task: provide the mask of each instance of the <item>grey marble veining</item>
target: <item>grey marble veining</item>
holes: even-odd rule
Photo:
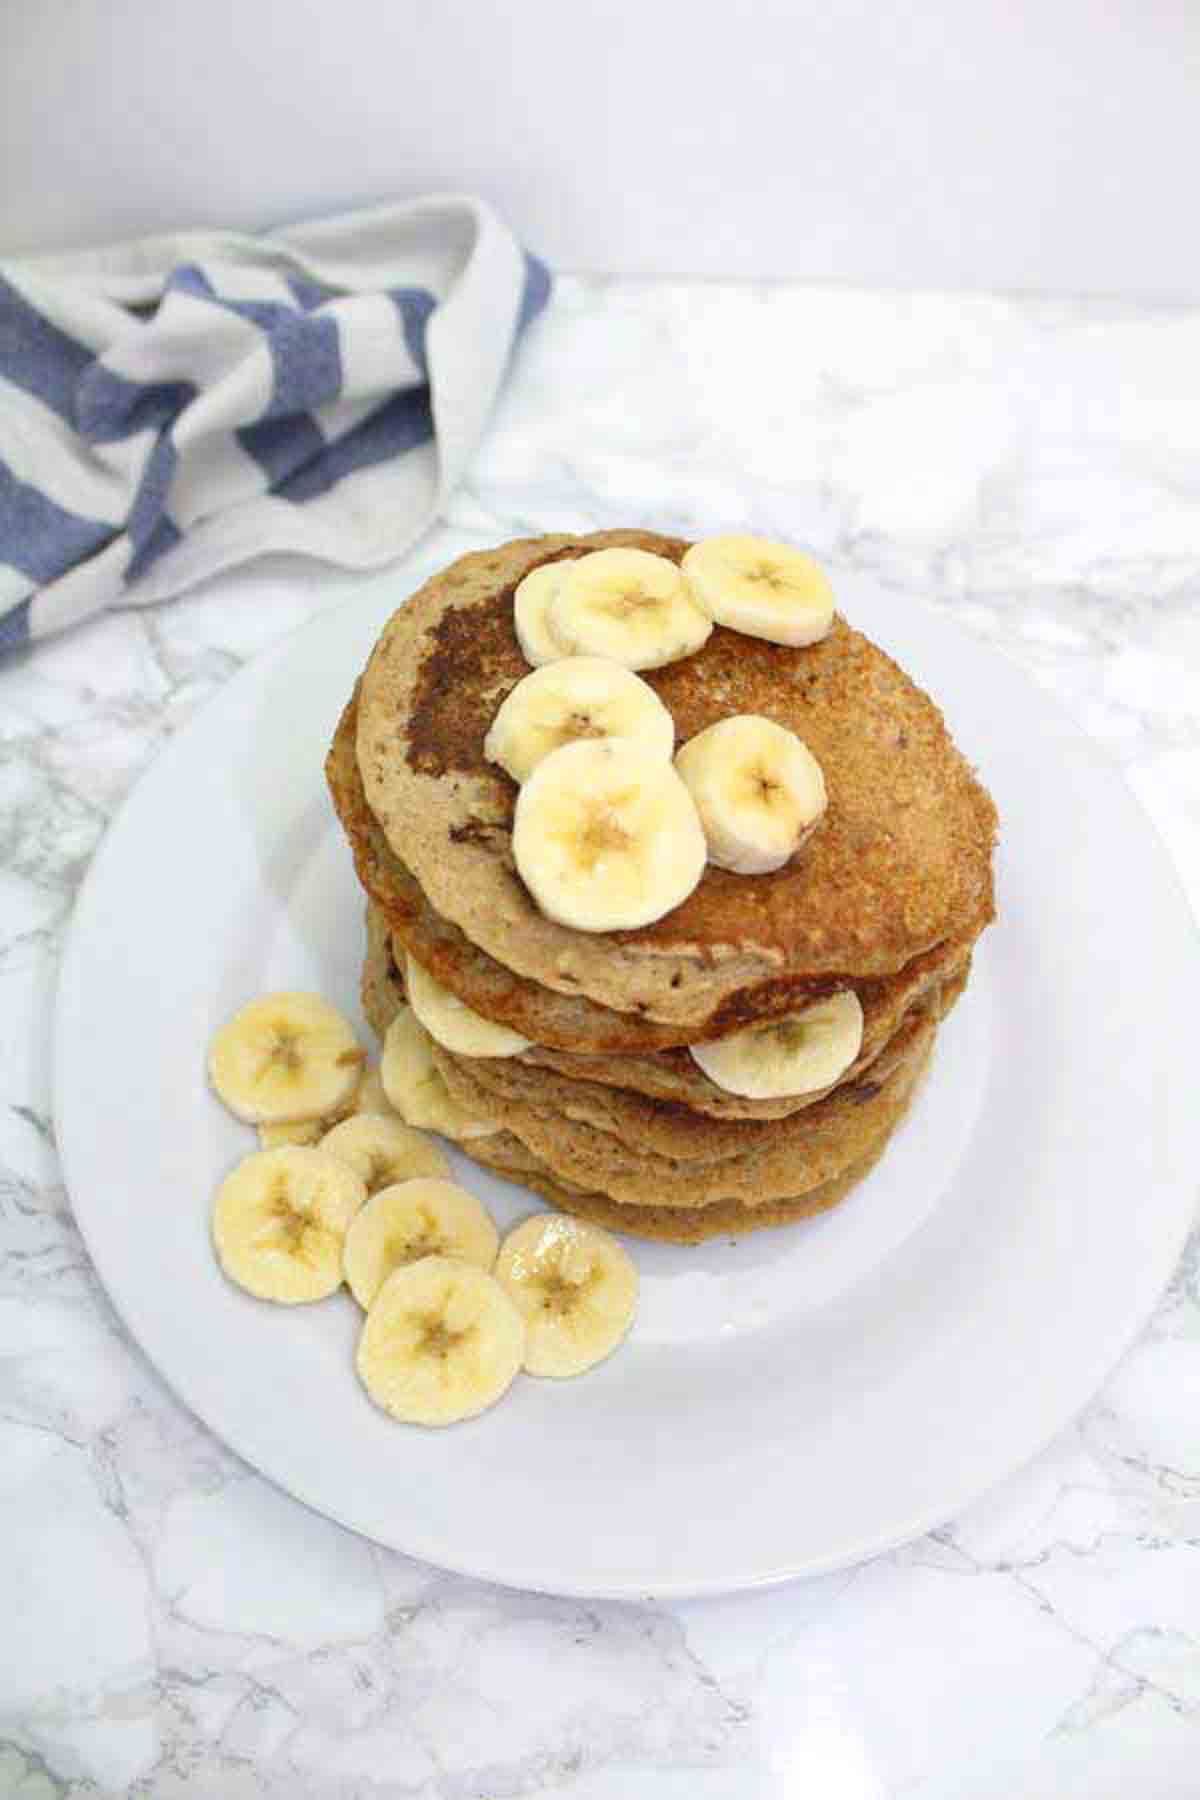
[[[49,1050],[55,971],[74,895],[108,819],[164,742],[249,658],[353,588],[332,572],[275,561],[158,610],[125,612],[0,667],[0,1631],[0,1794],[7,1796],[480,1800],[529,1795],[594,1800],[756,1800],[812,1793],[823,1800],[1194,1799],[1200,1789],[1200,1244],[1196,1236],[1149,1327],[1078,1422],[1023,1471],[942,1530],[865,1566],[760,1594],[665,1607],[560,1601],[481,1586],[381,1550],[298,1506],[242,1465],[176,1403],[117,1320],[88,1263],[60,1180],[50,1119]],[[637,522],[703,532],[734,523],[809,542],[833,570],[869,570],[890,589],[940,606],[1050,689],[1117,760],[1166,839],[1194,901],[1200,898],[1200,419],[1190,377],[1200,362],[1200,311],[1103,303],[692,284],[566,281],[526,348],[470,480],[413,564],[417,575],[464,548],[527,531]]]

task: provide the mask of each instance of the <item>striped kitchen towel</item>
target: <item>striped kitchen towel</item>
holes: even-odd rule
[[[292,550],[358,570],[385,564],[409,547],[436,515],[479,441],[517,338],[546,302],[550,277],[486,206],[471,198],[434,197],[249,237],[205,233],[162,237],[98,250],[0,263],[0,654],[118,604],[148,605],[265,551]]]

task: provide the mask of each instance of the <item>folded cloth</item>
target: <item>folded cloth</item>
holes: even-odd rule
[[[160,237],[103,249],[0,263],[0,654],[115,604],[149,604],[265,551],[297,551],[354,569],[379,566],[403,552],[434,518],[477,444],[518,337],[549,296],[549,275],[484,204],[469,197],[432,197],[247,237],[217,232]]]

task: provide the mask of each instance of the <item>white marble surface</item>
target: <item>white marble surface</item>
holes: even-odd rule
[[[58,956],[76,887],[109,817],[158,748],[247,659],[348,590],[341,576],[276,564],[149,613],[116,616],[0,668],[0,1750],[0,1795],[313,1800],[492,1800],[534,1794],[572,1800],[1010,1800],[1197,1800],[1200,1781],[1200,1237],[1142,1337],[1083,1416],[1027,1469],[940,1532],[867,1566],[763,1594],[675,1606],[579,1604],[488,1588],[388,1554],[309,1513],[246,1469],[173,1401],[115,1317],[88,1264],[58,1175],[49,1110],[50,1014]],[[517,532],[635,522],[706,531],[735,523],[810,542],[833,569],[869,568],[897,593],[930,598],[1050,687],[1117,759],[1166,838],[1194,900],[1200,899],[1200,420],[1192,378],[1200,360],[1200,312],[1117,304],[567,280],[527,346],[470,482],[414,566]]]

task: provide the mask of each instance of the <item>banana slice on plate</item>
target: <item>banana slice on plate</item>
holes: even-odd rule
[[[519,791],[511,843],[517,870],[543,913],[566,926],[593,932],[632,928],[656,921],[682,902],[700,881],[708,852],[697,808],[671,763],[639,746],[612,740],[568,744],[545,757]]]
[[[534,568],[517,586],[514,596],[514,627],[524,658],[535,668],[555,661],[567,654],[552,634],[547,617],[549,604],[561,585],[567,563],[559,561]]]
[[[633,670],[657,668],[694,653],[708,640],[713,623],[695,599],[677,564],[661,556],[637,549],[611,548],[592,552],[566,563],[562,582],[550,598],[546,615],[550,632],[567,654],[608,658]]]
[[[336,1124],[358,1112],[372,1110],[364,1101],[371,1079],[378,1085],[378,1076],[372,1071],[363,1074],[348,1100],[325,1116],[278,1123],[261,1123],[256,1127],[260,1148],[269,1149],[289,1144],[316,1145]],[[381,1100],[382,1106],[386,1108],[386,1100]]]
[[[786,646],[798,647],[814,643],[828,634],[834,618],[834,598],[828,579],[813,558],[787,544],[744,534],[728,534],[704,539],[690,547],[681,566],[697,602],[712,619],[733,630]]]
[[[273,1149],[289,1145],[304,1146],[315,1146],[330,1128],[330,1122],[322,1118],[312,1118],[302,1120],[273,1123],[259,1123],[256,1129],[260,1149]]]
[[[525,1340],[524,1321],[516,1306],[490,1274],[467,1263],[433,1255],[395,1270],[384,1282],[365,1320],[356,1355],[356,1369],[371,1399],[394,1418],[412,1423],[441,1427],[474,1416],[492,1406],[510,1386],[521,1366]]]
[[[639,744],[651,753],[669,760],[674,744],[674,719],[650,686],[629,669],[602,657],[566,657],[527,675],[513,688],[499,709],[484,742],[485,757],[503,767],[520,785],[548,753],[576,740],[617,739]]]
[[[317,995],[301,992],[278,992],[261,997],[241,1009],[215,1035],[209,1048],[208,1069],[211,1084],[230,1110],[248,1123],[285,1123],[330,1115],[349,1100],[356,1087],[366,1058],[349,1023],[334,1007]]]
[[[500,1237],[491,1218],[475,1196],[448,1179],[417,1178],[400,1181],[375,1193],[353,1220],[346,1235],[343,1256],[345,1278],[355,1299],[364,1310],[369,1310],[385,1280],[395,1269],[432,1255],[450,1258],[490,1271],[496,1259]]]
[[[408,1125],[433,1131],[458,1141],[494,1134],[496,1125],[471,1118],[451,1097],[433,1061],[430,1038],[410,1007],[399,1009],[386,1034],[380,1068],[382,1083],[388,1100]]]
[[[342,1281],[343,1240],[351,1221],[367,1199],[364,1181],[344,1163],[316,1148],[289,1146],[250,1154],[228,1175],[217,1192],[212,1215],[212,1235],[219,1262],[230,1279],[256,1297],[289,1304],[318,1300],[334,1292]]]
[[[336,1124],[321,1140],[319,1148],[349,1165],[363,1179],[369,1196],[394,1184],[422,1176],[439,1177],[450,1175],[449,1165],[441,1152],[429,1139],[396,1118],[363,1113]]]
[[[431,1037],[444,1048],[461,1055],[485,1058],[513,1056],[530,1047],[530,1041],[508,1027],[490,1021],[470,1008],[439,983],[410,954],[406,957],[405,986],[413,1012]]]
[[[526,1328],[524,1367],[530,1374],[562,1378],[578,1375],[607,1357],[626,1336],[636,1313],[639,1285],[637,1267],[616,1239],[597,1227],[558,1214],[539,1214],[524,1221],[505,1237],[495,1269],[496,1278],[524,1316]]]
[[[690,1047],[690,1054],[709,1079],[726,1092],[755,1100],[801,1095],[833,1086],[858,1057],[863,1037],[863,1011],[856,992],[848,988],[782,1019],[751,1027],[727,1037]]]
[[[827,798],[821,766],[797,735],[763,716],[737,715],[719,721],[690,739],[676,754],[674,765],[695,801],[707,840],[709,861],[741,875],[777,870],[796,855],[826,810]]]

